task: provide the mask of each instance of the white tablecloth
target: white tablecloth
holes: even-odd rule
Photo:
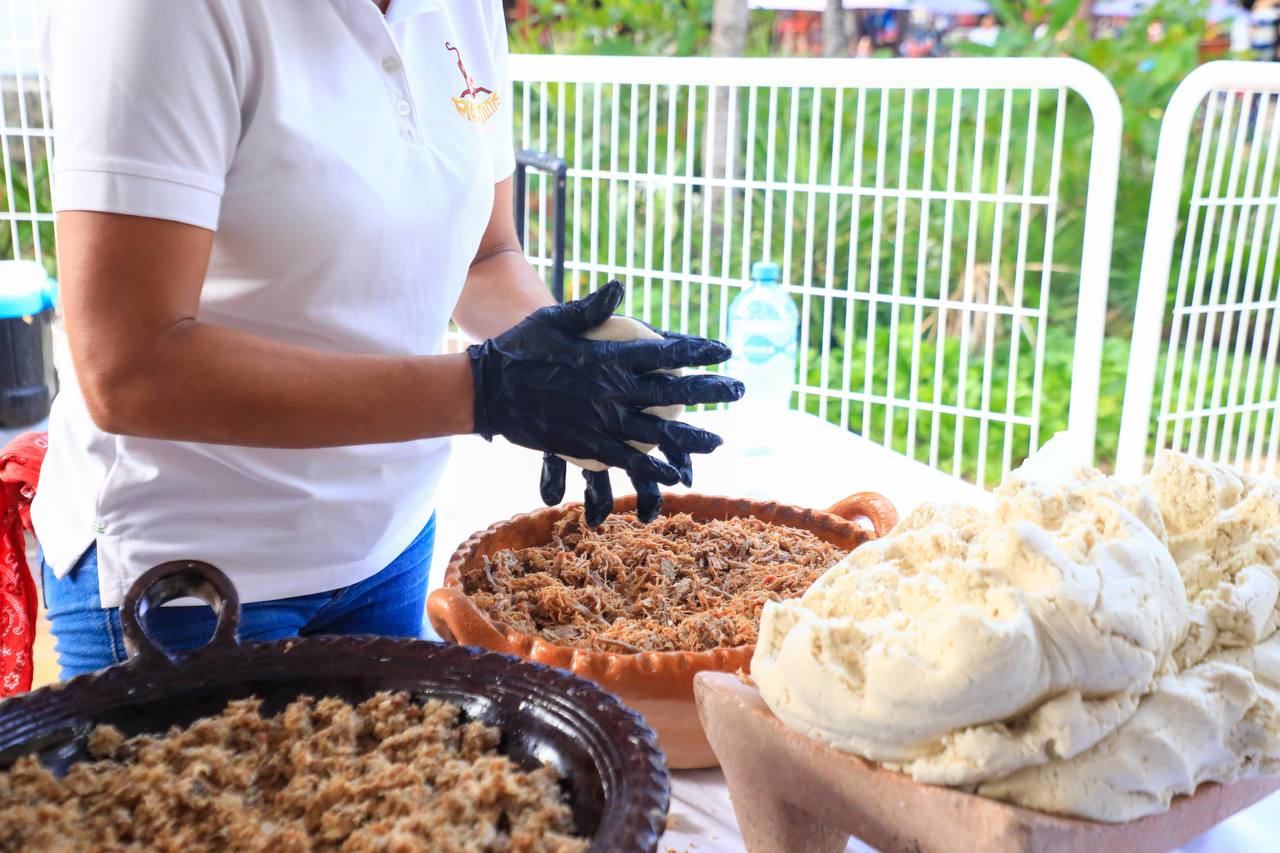
[[[822,509],[855,492],[871,490],[887,495],[904,515],[924,500],[965,500],[982,504],[991,500],[987,493],[808,415],[790,412],[760,417],[737,410],[691,414],[687,419],[722,435],[727,443],[710,456],[695,458],[695,491],[778,501]],[[494,522],[540,506],[538,491],[540,455],[497,440],[491,444],[469,437],[456,440],[454,457],[438,492],[437,533],[432,582],[438,585],[453,549],[472,534]],[[672,826],[659,849],[695,853],[735,853],[744,849],[722,775],[718,770],[680,771],[673,773]],[[1240,853],[1280,848],[1280,794],[1238,815],[1183,849],[1199,853]],[[566,500],[581,500],[583,479],[571,469]],[[614,473],[614,491],[620,495],[632,491],[625,477]],[[849,851],[865,851],[871,849],[851,839]]]

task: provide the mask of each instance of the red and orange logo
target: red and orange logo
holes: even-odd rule
[[[445,48],[457,55],[457,66],[463,78],[465,87],[460,94],[451,100],[460,115],[470,121],[478,123],[484,123],[491,119],[499,110],[500,100],[498,93],[478,85],[465,66],[460,50],[446,41]]]

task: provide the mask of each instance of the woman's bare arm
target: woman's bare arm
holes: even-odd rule
[[[102,213],[70,211],[58,215],[60,283],[70,347],[80,386],[93,420],[106,431],[161,439],[283,448],[302,448],[388,442],[471,432],[473,419],[473,388],[467,354],[397,357],[320,352],[194,320],[212,246],[213,231],[171,221]]]
[[[490,220],[454,313],[454,320],[467,335],[477,340],[495,336],[514,325],[537,309],[555,303],[543,280],[527,260],[518,241],[514,223],[512,182],[509,178],[496,184]]]

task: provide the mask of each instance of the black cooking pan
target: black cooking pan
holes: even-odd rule
[[[57,774],[87,757],[86,738],[96,725],[109,722],[127,735],[161,732],[222,711],[230,700],[254,696],[262,698],[264,712],[274,713],[302,695],[337,696],[355,703],[381,690],[410,691],[419,697],[444,699],[459,706],[468,720],[480,720],[502,730],[500,751],[528,770],[549,762],[559,771],[573,812],[575,834],[591,838],[591,851],[654,851],[665,825],[669,798],[669,778],[654,735],[639,716],[593,684],[569,673],[494,653],[425,641],[359,637],[311,637],[245,644],[238,643],[239,599],[227,577],[207,563],[180,561],[158,565],[138,579],[126,596],[120,614],[131,658],[127,663],[0,702],[0,768],[6,768],[21,756],[35,754]],[[171,653],[153,643],[145,631],[145,612],[168,601],[189,595],[206,601],[219,615],[214,635],[207,645],[190,653]]]

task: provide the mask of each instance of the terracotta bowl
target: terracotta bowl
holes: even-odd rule
[[[754,644],[701,652],[605,653],[558,645],[491,620],[464,592],[462,582],[463,571],[479,565],[482,557],[504,550],[543,545],[550,541],[553,526],[576,505],[564,505],[520,515],[475,534],[457,550],[448,566],[442,588],[433,591],[428,600],[428,616],[435,630],[446,640],[506,653],[573,672],[602,686],[641,713],[656,732],[670,769],[714,767],[718,762],[703,732],[694,701],[693,678],[699,672],[749,670]],[[849,551],[888,532],[898,520],[893,504],[879,494],[867,492],[849,497],[823,512],[775,503],[692,494],[671,494],[664,497],[664,513],[688,513],[701,522],[749,516],[768,522],[809,531],[821,539]],[[634,510],[634,495],[614,502],[619,511]]]

